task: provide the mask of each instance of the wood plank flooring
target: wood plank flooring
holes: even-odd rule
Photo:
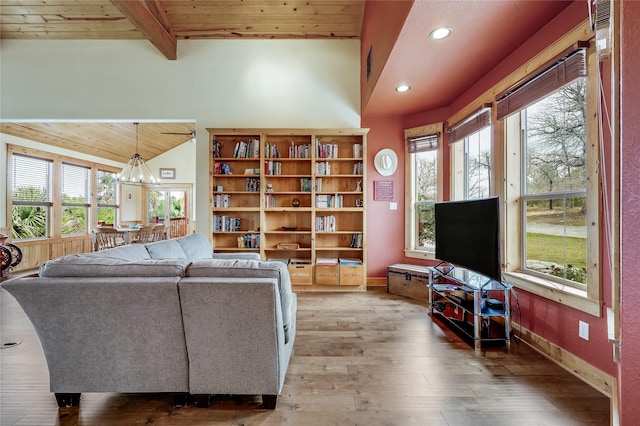
[[[58,409],[53,395],[49,391],[47,366],[38,340],[28,320],[13,298],[0,289],[2,343],[19,340],[20,345],[0,350],[0,424],[25,426],[70,425],[305,425],[422,425],[447,426],[609,425],[609,399],[522,344],[513,344],[510,354],[498,347],[477,355],[471,347],[443,325],[430,319],[424,303],[388,294],[380,288],[358,293],[299,293],[298,329],[294,353],[276,411],[261,410],[261,397],[216,397],[210,408],[173,408],[171,395],[92,393],[83,394],[79,408]]]

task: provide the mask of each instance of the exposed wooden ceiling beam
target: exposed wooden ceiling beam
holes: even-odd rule
[[[170,60],[177,60],[177,41],[175,37],[166,30],[162,23],[158,21],[152,12],[139,0],[111,0],[111,2],[158,50]]]
[[[162,25],[167,32],[174,38],[176,38],[175,33],[170,23],[166,14],[163,6],[161,0],[145,0],[146,5],[149,10],[154,16]]]

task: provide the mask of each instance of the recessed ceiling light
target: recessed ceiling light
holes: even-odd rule
[[[429,36],[432,40],[440,40],[448,37],[452,34],[453,30],[453,28],[449,27],[441,27],[432,31]]]
[[[397,89],[394,89],[398,92],[406,92],[410,90],[412,88],[408,85],[401,85],[395,88]]]

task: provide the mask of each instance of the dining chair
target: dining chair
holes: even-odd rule
[[[164,224],[155,224],[152,231],[153,235],[153,241],[165,240],[166,236],[166,229]]]
[[[92,232],[95,237],[95,242],[94,251],[100,251],[120,246],[125,245],[125,236],[123,231],[120,231],[112,227],[104,226],[106,227],[98,227],[93,229]]]
[[[136,239],[132,242],[144,244],[154,241],[154,235],[153,231],[154,225],[152,224],[148,224],[140,227]]]

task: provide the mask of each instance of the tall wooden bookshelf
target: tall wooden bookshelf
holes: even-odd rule
[[[262,259],[291,259],[311,274],[311,279],[293,279],[295,290],[366,290],[366,140],[368,129],[207,129],[210,136],[210,182],[211,240],[215,250],[219,252],[249,251],[259,253]],[[336,264],[337,276],[335,280],[331,261],[341,259],[344,264]]]

